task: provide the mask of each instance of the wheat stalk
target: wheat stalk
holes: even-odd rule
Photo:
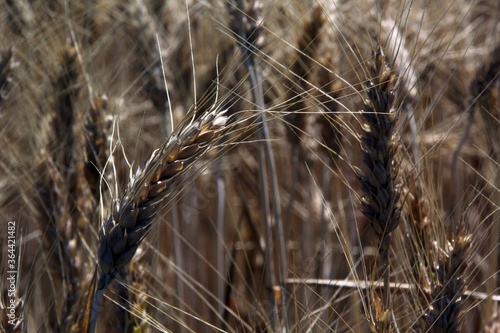
[[[277,238],[278,258],[278,278],[283,298],[283,304],[286,304],[287,291],[283,282],[287,274],[286,251],[284,231],[281,209],[281,200],[279,192],[275,159],[270,142],[270,136],[264,102],[263,80],[258,69],[258,64],[256,57],[263,42],[263,34],[261,14],[262,6],[257,2],[253,2],[246,14],[244,0],[237,0],[234,5],[229,5],[228,9],[232,16],[232,31],[239,43],[245,66],[249,75],[253,102],[257,109],[258,138],[260,139],[258,159],[260,167],[259,174],[259,180],[261,187],[261,204],[266,225],[265,231],[266,245],[266,280],[268,291],[276,284],[273,263],[274,256],[271,227],[273,223],[270,219],[269,203],[271,203],[274,220],[274,232]],[[269,308],[269,316],[273,325],[277,330],[281,330],[281,324],[278,316],[279,308],[275,293],[269,291],[269,300],[272,305]],[[285,325],[288,324],[286,311],[282,311]],[[269,171],[270,185],[267,184],[267,168]],[[267,196],[270,191],[270,197]]]

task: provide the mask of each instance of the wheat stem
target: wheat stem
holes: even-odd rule
[[[255,41],[259,36],[259,27],[254,27],[249,34],[244,27],[244,2],[241,0],[237,0],[237,7],[235,21],[235,33],[242,41],[240,46],[245,65],[249,73],[251,86],[252,97],[259,113],[257,117],[259,139],[261,140],[259,147],[259,164],[261,165],[259,178],[263,193],[262,202],[265,212],[266,228],[270,228],[269,214],[267,214],[268,201],[264,198],[267,196],[266,165],[269,169],[271,184],[270,188],[271,192],[271,199],[274,218],[275,232],[278,240],[279,256],[279,283],[283,300],[282,304],[286,304],[286,293],[285,286],[283,282],[286,276],[287,267],[283,223],[281,216],[281,207],[279,189],[275,162],[270,142],[270,136],[265,113],[264,98],[261,78],[256,65],[254,57],[254,53],[257,48]],[[271,236],[270,229],[266,238],[269,242],[266,248],[268,252],[272,249]],[[279,319],[274,322],[278,331],[280,326]],[[285,324],[288,325],[286,318],[286,311],[282,310],[285,318]],[[271,300],[276,307],[276,301],[272,295]],[[270,319],[274,321],[275,315],[271,313]],[[269,253],[268,258],[272,260],[273,256]]]

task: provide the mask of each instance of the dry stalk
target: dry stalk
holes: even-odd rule
[[[159,149],[155,150],[143,168],[137,170],[136,175],[131,179],[121,200],[113,209],[111,214],[107,217],[100,232],[98,255],[99,278],[93,298],[92,311],[86,315],[91,316],[89,332],[94,332],[99,307],[103,294],[119,272],[130,262],[141,242],[151,229],[153,223],[160,212],[164,202],[175,189],[174,182],[182,174],[204,153],[208,150],[221,135],[225,127],[227,120],[223,112],[214,111],[206,114],[193,123],[184,123]]]
[[[375,52],[374,64],[370,68],[371,76],[366,85],[368,99],[364,102],[365,108],[362,114],[365,120],[361,142],[363,153],[363,161],[365,165],[363,171],[357,168],[355,169],[362,186],[362,190],[364,194],[362,198],[363,212],[379,239],[378,247],[383,267],[384,283],[383,311],[389,311],[391,307],[389,280],[389,259],[390,237],[392,232],[398,226],[401,211],[400,198],[400,185],[398,177],[399,169],[397,158],[399,147],[399,140],[395,130],[397,118],[397,108],[394,89],[395,77],[388,66],[382,49],[378,48]],[[384,325],[384,331],[389,331],[390,323],[388,320]],[[385,320],[390,317],[384,316]]]

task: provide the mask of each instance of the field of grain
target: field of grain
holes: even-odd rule
[[[67,1],[7,0],[0,2],[0,332],[270,332],[394,332],[500,332],[500,3],[496,0],[217,0],[213,1],[105,0]]]

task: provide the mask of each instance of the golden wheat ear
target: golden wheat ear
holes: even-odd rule
[[[98,254],[98,269],[94,275],[94,279],[98,279],[92,286],[95,292],[87,301],[87,319],[90,314],[88,332],[94,332],[99,308],[104,293],[119,271],[131,261],[138,247],[151,228],[160,211],[163,201],[176,189],[173,185],[176,179],[192,166],[194,162],[210,148],[224,132],[228,119],[225,115],[225,111],[213,111],[202,116],[196,121],[182,124],[159,149],[155,150],[150,158],[142,169],[137,170],[136,175],[131,180],[119,204],[106,219],[100,231]]]

